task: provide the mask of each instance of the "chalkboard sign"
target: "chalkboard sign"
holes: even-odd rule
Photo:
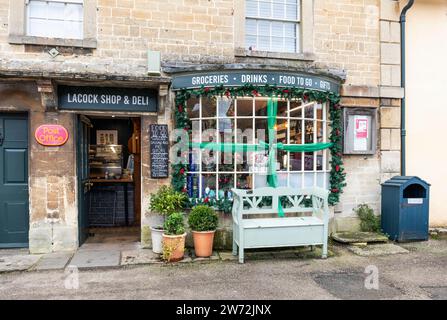
[[[151,124],[150,127],[150,142],[151,164],[151,178],[155,179],[164,178],[168,178],[169,172],[169,133],[167,125],[163,125]]]

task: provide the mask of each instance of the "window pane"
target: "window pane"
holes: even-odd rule
[[[290,117],[302,118],[302,110],[301,105],[302,105],[301,101],[291,101],[290,104]]]
[[[216,175],[212,174],[206,174],[202,175],[202,197],[216,198],[217,193],[216,186]]]
[[[253,99],[237,99],[237,116],[253,116]]]
[[[272,37],[272,41],[271,50],[273,51],[280,52],[284,51],[284,38]]]
[[[258,117],[266,117],[267,115],[267,105],[268,101],[264,99],[260,100],[261,99],[257,99],[256,101],[255,99],[255,116]]]
[[[323,120],[323,106],[322,104],[318,104],[316,105],[317,119],[319,120]]]
[[[314,143],[315,143],[314,138],[314,121],[305,120],[305,144]]]
[[[246,15],[249,16],[257,16],[258,14],[258,4],[256,0],[247,0],[246,3]]]
[[[208,97],[202,97],[202,117],[216,117],[216,113],[217,99],[216,97],[206,98]]]
[[[243,118],[241,119],[237,119],[237,134],[236,132],[237,143],[246,143],[250,144],[254,143],[253,140],[254,136],[253,127],[253,123],[252,119]]]
[[[284,29],[284,35],[285,37],[294,38],[296,37],[296,24],[294,23],[283,23]]]
[[[188,174],[187,179],[187,186],[188,196],[192,198],[198,198],[199,196],[199,175],[197,174]]]
[[[255,129],[256,137],[255,135],[256,140],[255,143],[257,144],[261,141],[269,142],[268,141],[268,128],[267,119],[256,119],[255,122]]]
[[[217,120],[202,120],[202,142],[217,142]],[[206,149],[202,149],[202,171],[207,172],[216,172],[217,155],[218,155],[217,151],[210,150]]]
[[[303,154],[301,153],[290,153],[290,165],[289,170],[292,171],[302,171],[302,160]]]
[[[305,173],[304,176],[304,188],[314,187],[314,173]]]
[[[37,1],[30,1],[29,5],[28,3],[29,11],[29,17],[32,18],[46,18],[47,16],[47,5],[45,2]]]
[[[74,4],[67,4],[65,10],[65,18],[66,20],[79,21],[83,21],[83,7],[82,5]]]
[[[302,144],[302,120],[290,120],[290,144]]]
[[[290,187],[295,188],[302,188],[302,174],[296,173],[291,173],[290,176]]]
[[[288,113],[288,101],[286,100],[279,100],[278,102],[278,106],[277,117],[287,117]]]
[[[253,177],[248,174],[237,174],[236,177],[236,188],[241,189],[252,189],[253,186],[252,181],[253,179],[251,178]]]
[[[285,18],[285,7],[283,3],[273,3],[273,17],[276,18],[282,19]]]
[[[278,173],[277,176],[278,182],[278,186],[281,187],[287,187],[287,183],[288,175],[287,173]]]
[[[280,22],[272,22],[272,36],[278,37],[282,37],[284,36],[283,32],[284,28],[284,24]]]
[[[234,103],[233,99],[225,97],[223,97],[218,99],[218,117],[222,118],[233,117],[234,115]]]
[[[75,39],[82,39],[83,35],[83,23],[81,22],[73,22],[65,21],[64,28],[65,32],[62,36],[66,38]]]
[[[323,136],[323,122],[319,121],[317,121],[317,141],[318,143],[322,143],[324,141]]]
[[[304,163],[304,167],[305,171],[313,171],[314,169],[314,153],[312,152],[306,152],[305,154]]]
[[[316,165],[316,170],[318,171],[322,171],[323,169],[323,157],[324,151],[318,151],[317,153],[316,151],[316,156],[317,160]]]
[[[258,39],[258,50],[265,51],[269,51],[270,49],[270,37],[260,36]]]
[[[285,41],[284,52],[289,52],[294,53],[292,52],[297,52],[297,46],[296,39],[294,38],[285,38],[284,41]]]
[[[200,99],[195,97],[191,97],[193,98],[188,99],[186,103],[186,105],[188,116],[191,119],[195,118],[199,118],[200,114]]]
[[[65,13],[65,4],[63,3],[52,2],[48,2],[47,11],[48,16],[46,17],[49,19],[55,19],[62,20],[65,18],[66,20]]]
[[[257,24],[256,20],[252,19],[246,19],[246,28],[245,30],[246,34],[251,35],[257,35]]]
[[[306,120],[307,119],[314,119],[314,107],[315,103],[308,103],[305,107],[304,112]]]
[[[223,199],[231,197],[231,189],[234,188],[234,175],[232,174],[220,174],[218,178],[218,189],[219,189],[218,193],[219,199]]]
[[[265,18],[270,18],[271,16],[271,12],[272,6],[270,2],[264,1],[260,1],[259,4],[259,16]]]
[[[295,5],[287,5],[286,8],[286,18],[292,20],[297,20],[297,6]]]

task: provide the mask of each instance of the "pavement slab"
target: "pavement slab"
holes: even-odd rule
[[[409,252],[408,250],[401,247],[397,245],[390,243],[385,244],[373,244],[362,247],[357,246],[353,245],[347,246],[347,249],[357,255],[366,257],[377,256],[387,255],[402,254],[408,254]]]
[[[75,266],[79,268],[86,268],[109,267],[114,267],[119,266],[120,262],[120,250],[80,250],[75,253],[70,263],[71,266]]]
[[[38,262],[42,255],[26,255],[20,254],[22,255],[6,255],[0,256],[0,273],[3,272],[24,271],[29,269]]]
[[[152,250],[148,249],[141,249],[137,250],[132,250],[122,251],[121,256],[121,265],[134,265],[143,264],[162,263],[162,260],[160,259],[160,255],[153,252]]]
[[[335,233],[332,235],[332,239],[338,242],[347,244],[356,243],[366,243],[387,242],[388,238],[384,235],[376,233],[370,232],[338,232],[340,233]]]
[[[33,270],[39,270],[37,271],[48,270],[55,270],[64,269],[65,267],[73,256],[74,252],[57,252],[59,253],[54,253],[44,254],[42,257],[34,267]]]

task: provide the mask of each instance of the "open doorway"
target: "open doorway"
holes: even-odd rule
[[[139,117],[97,116],[80,115],[78,120],[78,158],[79,212],[79,239],[80,245],[85,242],[92,243],[119,243],[128,242],[132,243],[140,241],[141,185],[141,122]]]

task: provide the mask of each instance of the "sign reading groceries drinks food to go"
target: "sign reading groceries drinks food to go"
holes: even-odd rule
[[[61,146],[65,144],[68,140],[69,135],[67,129],[60,125],[49,124],[45,124],[38,127],[35,132],[35,138],[40,145],[52,147]]]
[[[58,86],[59,109],[87,110],[121,111],[153,112],[157,112],[158,106],[157,93],[154,89],[142,88],[105,87],[88,87],[80,86],[76,87],[68,86]]]
[[[193,74],[188,74],[175,76],[172,82],[172,87],[174,90],[183,89],[218,86],[242,86],[247,84],[258,85],[272,85],[283,87],[292,87],[325,91],[338,93],[340,85],[337,81],[323,76],[318,76],[311,74],[274,71],[265,72],[261,71],[246,71],[234,71],[211,72],[200,72]]]

